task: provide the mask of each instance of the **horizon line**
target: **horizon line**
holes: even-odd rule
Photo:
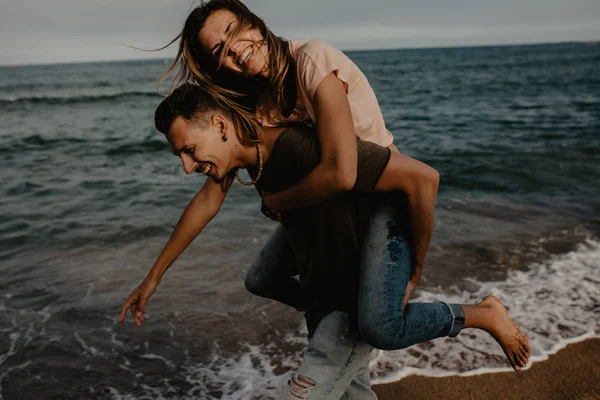
[[[389,51],[400,50],[454,49],[469,48],[504,47],[531,46],[553,45],[564,44],[581,44],[600,45],[600,40],[559,40],[561,41],[537,42],[525,42],[486,44],[454,45],[444,45],[395,47],[393,48],[386,47],[378,48],[356,49],[340,49],[343,53],[362,52]],[[0,63],[0,68],[9,67],[47,66],[68,65],[110,63],[122,63],[144,61],[158,61],[171,59],[170,57],[153,57],[149,58],[113,59],[105,59],[56,62],[24,63],[10,63],[4,64]]]

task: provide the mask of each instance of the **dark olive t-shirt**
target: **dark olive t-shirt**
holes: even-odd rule
[[[390,156],[390,149],[357,138],[358,162],[356,183],[351,191],[340,194],[329,200],[312,206],[285,211],[281,222],[288,236],[303,290],[309,331],[313,332],[321,317],[332,311],[348,311],[355,326],[358,291],[360,248],[378,197],[371,193],[388,163]],[[262,175],[256,186],[258,191],[278,192],[292,186],[311,171],[320,162],[320,149],[315,130],[304,125],[294,125],[281,133],[274,144],[269,158],[263,167]],[[257,172],[250,169],[252,176]]]

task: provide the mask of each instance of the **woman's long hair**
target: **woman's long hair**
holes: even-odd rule
[[[255,116],[257,112],[263,115],[269,115],[274,110],[277,116],[287,116],[293,112],[296,101],[295,65],[286,41],[274,35],[266,26],[263,20],[254,14],[240,0],[210,0],[192,10],[186,21],[182,32],[161,50],[180,40],[178,52],[173,63],[158,81],[159,86],[172,72],[176,71],[170,90],[182,83],[193,82],[200,85],[206,90],[224,107],[233,111],[234,122],[241,144],[247,147],[262,140],[260,128]],[[267,65],[268,77],[263,85],[250,84],[255,79],[241,79],[223,68],[223,63],[230,46],[245,29],[257,28],[261,32],[269,52]],[[219,10],[228,10],[236,16],[238,23],[224,45],[220,60],[216,61],[213,56],[204,49],[199,40],[199,33],[209,16]]]

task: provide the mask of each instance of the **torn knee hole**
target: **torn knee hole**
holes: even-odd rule
[[[289,387],[289,391],[287,395],[285,400],[305,400],[309,399],[310,392],[312,391],[317,384],[316,381],[311,378],[298,374],[294,374],[288,382]]]

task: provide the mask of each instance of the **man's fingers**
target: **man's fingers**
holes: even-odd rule
[[[139,307],[138,308],[138,312],[139,312],[143,315],[146,311],[146,305],[147,299],[142,297],[138,303]]]
[[[135,322],[137,323],[136,312],[137,308],[137,304],[132,304],[130,310],[131,310],[131,314]]]
[[[146,311],[146,306],[147,298],[142,297],[140,290],[135,290],[130,296],[127,300],[122,308],[120,317],[120,321],[124,323],[126,316],[128,308],[129,309],[136,325],[140,326],[144,320],[144,314]]]
[[[144,322],[144,318],[146,314],[146,302],[149,300],[146,298],[142,298],[140,301],[140,307],[138,311],[138,312],[142,314],[140,316],[142,320],[142,322]]]
[[[130,308],[132,300],[130,299],[128,299],[125,303],[122,309],[120,316],[120,322],[124,322],[125,320],[126,314],[128,309]]]
[[[121,311],[119,320],[120,322],[124,322],[125,320],[126,313],[129,307],[129,304],[126,302],[124,306],[123,306]]]
[[[142,298],[138,304],[139,304],[138,310],[137,311],[137,315],[141,323],[142,322],[144,321],[144,317],[146,310],[146,299],[144,298]]]

